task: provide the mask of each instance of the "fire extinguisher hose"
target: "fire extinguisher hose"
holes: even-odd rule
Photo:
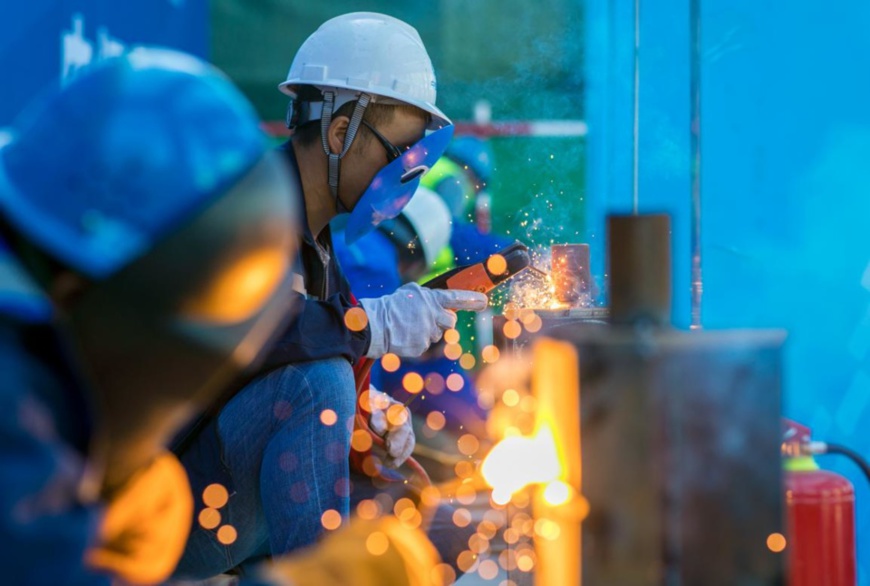
[[[870,483],[870,464],[857,452],[847,447],[837,444],[815,441],[804,444],[803,449],[807,455],[814,455],[837,454],[845,456],[854,462],[861,470]]]

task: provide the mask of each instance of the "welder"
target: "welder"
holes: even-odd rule
[[[374,13],[350,13],[328,20],[301,45],[280,88],[290,99],[287,122],[294,135],[280,150],[295,180],[298,205],[304,210],[303,235],[293,287],[302,307],[298,320],[280,335],[260,372],[178,442],[178,451],[197,495],[211,483],[220,483],[232,494],[222,513],[238,530],[229,544],[204,525],[194,529],[176,575],[200,579],[236,568],[243,573],[250,562],[314,543],[323,532],[324,515],[349,516],[348,458],[356,398],[353,364],[391,352],[401,356],[418,356],[457,322],[454,310],[482,310],[488,302],[483,294],[465,291],[432,291],[409,283],[388,296],[361,299],[357,306],[334,258],[329,223],[338,214],[348,214],[344,237],[351,243],[384,220],[397,216],[415,192],[420,178],[443,152],[453,132],[449,119],[435,106],[436,86],[432,64],[417,31],[396,18]],[[408,458],[415,444],[409,421],[384,428],[387,465],[398,466]],[[197,515],[207,507],[205,502],[196,501]]]

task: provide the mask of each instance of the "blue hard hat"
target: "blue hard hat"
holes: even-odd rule
[[[445,153],[448,157],[461,164],[466,166],[483,182],[488,182],[494,172],[494,155],[491,147],[487,141],[473,136],[463,136],[455,139],[448,145]]]
[[[0,214],[35,245],[74,270],[96,279],[106,278],[150,250],[156,242],[211,203],[259,162],[268,147],[253,107],[222,73],[195,57],[167,49],[139,48],[125,55],[97,63],[62,87],[53,89],[17,118],[10,141],[0,148]]]

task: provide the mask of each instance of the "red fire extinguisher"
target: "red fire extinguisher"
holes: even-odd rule
[[[825,443],[811,441],[809,428],[789,420],[784,420],[784,439],[783,443],[785,496],[786,510],[788,577],[788,586],[856,586],[856,549],[855,538],[854,491],[852,484],[845,478],[832,472],[819,469],[812,455],[832,452]]]

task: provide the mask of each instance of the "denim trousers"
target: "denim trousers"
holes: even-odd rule
[[[283,366],[254,380],[234,396],[181,454],[181,460],[188,473],[195,502],[194,520],[184,555],[175,573],[176,578],[203,579],[238,567],[242,569],[270,555],[277,555],[315,543],[324,530],[321,520],[324,511],[333,510],[346,519],[349,512],[349,450],[356,396],[351,365],[343,357]],[[225,504],[208,498],[205,488],[213,484],[222,485],[230,496]],[[221,517],[215,525],[215,509]],[[201,515],[208,503],[213,507]]]

